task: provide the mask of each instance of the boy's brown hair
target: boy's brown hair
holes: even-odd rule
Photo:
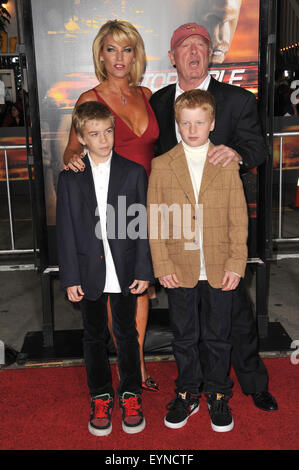
[[[177,121],[179,116],[182,109],[186,108],[189,109],[193,109],[199,107],[210,112],[211,118],[213,120],[215,119],[216,109],[216,103],[214,98],[210,92],[198,89],[193,89],[183,93],[176,99],[174,108],[175,112],[175,117]]]
[[[110,119],[113,128],[115,124],[115,120],[113,115],[109,108],[105,105],[97,101],[88,101],[81,104],[74,108],[72,115],[72,125],[74,126],[75,132],[83,137],[83,129],[87,121],[96,120],[103,120]]]

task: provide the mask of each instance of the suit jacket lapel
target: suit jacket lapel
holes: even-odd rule
[[[170,151],[170,153],[172,160],[170,165],[180,184],[185,193],[192,204],[196,203],[193,187],[184,150],[182,143],[180,143]],[[221,169],[221,164],[215,165],[209,163],[208,157],[207,156],[204,167],[199,195],[199,200],[203,194],[217,175]],[[213,144],[211,142],[209,146],[208,152],[213,148]]]
[[[204,167],[203,172],[199,194],[199,200],[203,194],[209,186],[214,178],[215,178],[221,169],[221,165],[220,164],[214,165],[210,163],[209,162],[208,156],[207,155]],[[212,143],[210,143],[208,151],[209,152],[214,146]]]
[[[161,97],[159,105],[159,113],[161,117],[159,120],[159,127],[162,126],[161,134],[163,134],[165,141],[167,138],[167,142],[163,142],[163,151],[173,148],[177,143],[177,139],[175,129],[175,122],[174,109],[175,97],[176,85],[170,85],[166,93]]]
[[[173,171],[177,178],[180,185],[189,199],[190,203],[195,204],[196,202],[192,183],[185,154],[182,143],[180,143],[169,152],[172,158],[170,165]]]
[[[217,104],[223,100],[224,98],[222,91],[221,86],[219,86],[219,82],[211,76],[210,83],[208,89],[209,92],[213,95],[215,99]]]
[[[88,156],[86,155],[83,159],[85,166],[85,170],[82,172],[76,173],[75,177],[77,182],[84,197],[86,203],[94,216],[96,211],[97,206],[97,202],[92,173],[92,168],[91,168]],[[127,177],[126,173],[123,169],[123,160],[118,154],[113,151],[111,162],[109,184],[108,188],[107,203],[115,205],[117,201],[117,197],[119,193],[119,188],[121,187],[123,180]]]
[[[214,136],[219,135],[219,130],[217,126],[218,120],[219,122],[218,117],[222,115],[223,110],[223,106],[225,106],[225,101],[224,103],[225,98],[223,94],[223,91],[221,86],[219,86],[219,82],[216,80],[211,76],[210,84],[209,85],[208,90],[213,96],[216,102],[216,107],[215,126],[214,130],[210,133],[210,139],[213,143],[214,141]],[[223,129],[221,130],[220,128],[220,136],[222,132],[223,134]],[[226,124],[229,125],[229,123]]]
[[[166,118],[165,122],[169,125],[170,123],[169,133],[168,131],[169,139],[169,140],[172,146],[175,141],[177,144],[177,140],[175,128],[175,117],[174,113],[175,93],[176,87],[174,84],[173,87],[170,91],[168,99],[168,106],[166,106],[167,111],[167,115],[164,117]]]
[[[83,162],[85,165],[85,169],[83,172],[79,172],[75,175],[76,181],[79,186],[81,191],[83,194],[85,201],[91,212],[94,218],[95,216],[97,206],[97,202],[93,179],[92,172],[88,156],[87,155],[83,158]]]

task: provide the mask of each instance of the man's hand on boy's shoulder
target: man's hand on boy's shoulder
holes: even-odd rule
[[[137,294],[135,295],[141,294],[147,289],[149,285],[149,281],[139,280],[134,280],[132,284],[129,287],[130,290],[132,294]]]
[[[84,295],[81,285],[76,285],[78,286],[73,286],[67,287],[66,292],[67,290],[68,299],[73,302],[77,302],[81,301]]]
[[[222,291],[226,291],[235,290],[237,287],[240,281],[240,276],[237,274],[231,271],[225,271],[225,272],[222,283]]]
[[[242,162],[242,159],[240,155],[235,150],[230,147],[223,145],[218,145],[213,147],[211,151],[208,154],[209,162],[213,164],[213,165],[217,165],[218,163],[222,163],[222,166],[225,167],[233,161],[240,163]]]
[[[174,273],[172,274],[171,274],[159,277],[159,281],[162,286],[166,288],[175,288],[179,287],[179,282],[177,277],[175,273]]]

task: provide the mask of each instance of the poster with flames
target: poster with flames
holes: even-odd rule
[[[168,54],[172,32],[181,24],[194,21],[205,26],[209,31],[213,44],[213,53],[209,71],[217,80],[244,87],[257,95],[258,91],[259,17],[259,0],[91,0],[51,0],[45,9],[45,3],[38,0],[31,0],[41,126],[47,221],[48,227],[55,226],[56,188],[59,173],[63,166],[63,154],[68,138],[73,107],[81,93],[97,85],[92,58],[92,42],[99,29],[109,19],[120,19],[129,21],[138,29],[144,41],[147,58],[147,65],[142,84],[150,88],[153,92],[177,80],[176,70],[172,67]],[[247,197],[250,217],[256,218],[256,171],[246,175]]]

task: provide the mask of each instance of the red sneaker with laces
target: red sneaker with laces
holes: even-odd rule
[[[90,419],[88,427],[90,433],[96,436],[105,436],[111,433],[112,429],[111,419],[111,415],[113,406],[113,399],[108,393],[92,397],[91,405],[91,412]]]
[[[122,411],[122,427],[125,432],[132,434],[140,432],[145,428],[145,421],[142,410],[141,403],[141,399],[139,394],[135,394],[130,392],[126,392],[119,398],[119,404]]]

